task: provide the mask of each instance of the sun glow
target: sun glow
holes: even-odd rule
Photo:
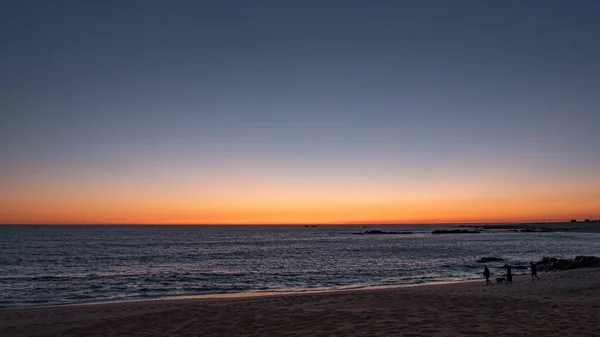
[[[148,223],[171,224],[290,224],[313,223],[413,223],[508,222],[546,220],[565,220],[592,216],[600,211],[600,186],[590,186],[588,177],[582,176],[563,182],[527,181],[510,177],[494,181],[477,175],[433,178],[426,180],[400,179],[394,176],[385,176],[356,178],[339,176],[335,179],[275,174],[271,172],[249,176],[236,175],[201,177],[190,175],[174,175],[148,174],[112,176],[90,172],[83,174],[34,174],[25,172],[15,173],[3,182],[5,191],[0,198],[0,223],[74,223],[139,224]]]

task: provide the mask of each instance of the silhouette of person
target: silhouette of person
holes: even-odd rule
[[[531,272],[531,278],[533,282],[534,280],[534,276],[538,281],[539,279],[539,277],[537,275],[537,267],[535,263],[531,262],[530,264]]]
[[[487,266],[488,265],[484,266],[484,274],[483,274],[486,280],[486,285],[489,284],[491,284],[491,281],[489,280],[490,276],[490,272]]]
[[[507,266],[507,273],[506,280],[507,284],[510,283],[512,283],[512,270],[510,266]]]

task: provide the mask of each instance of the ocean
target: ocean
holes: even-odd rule
[[[483,265],[475,261],[482,257],[500,257],[506,261],[488,263],[493,276],[505,274],[501,267],[506,263],[523,267],[546,256],[571,258],[577,255],[600,255],[600,234],[560,232],[542,233],[524,233],[505,230],[488,230],[478,234],[431,234],[431,230],[449,228],[441,226],[208,226],[0,226],[0,308],[25,307],[211,294],[356,289],[371,287],[482,279]],[[413,231],[408,235],[359,235],[353,234],[375,229],[390,231]],[[516,269],[517,274],[528,271]]]

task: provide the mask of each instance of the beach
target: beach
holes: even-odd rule
[[[248,296],[236,298],[190,298],[76,305],[0,310],[0,336],[222,336],[469,336],[600,336],[600,268],[591,268],[541,274],[540,281],[532,282],[528,275],[517,276],[513,284],[498,284],[485,285],[484,281],[334,292]]]

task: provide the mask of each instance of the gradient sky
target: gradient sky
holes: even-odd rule
[[[600,217],[600,1],[222,1],[8,1],[0,2],[0,223],[228,223],[497,222]]]

